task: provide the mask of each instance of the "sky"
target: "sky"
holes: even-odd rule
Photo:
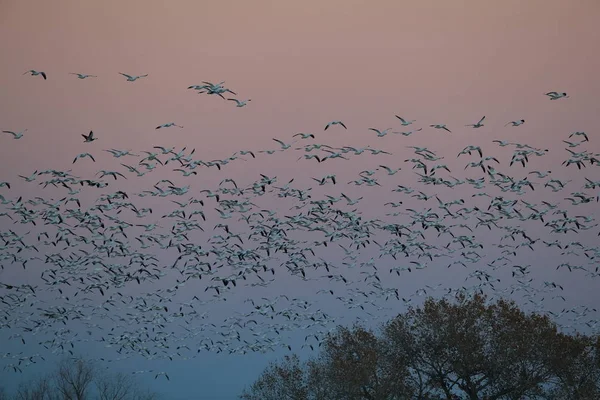
[[[168,235],[174,219],[160,217],[178,208],[171,200],[203,199],[204,205],[188,205],[184,210],[203,209],[207,220],[193,217],[206,231],[189,233],[192,242],[207,250],[216,245],[223,254],[235,254],[236,263],[215,253],[207,256],[213,266],[225,265],[220,272],[180,284],[183,274],[172,267],[179,254],[177,248],[154,245],[142,251],[157,257],[161,278],[129,282],[102,295],[95,290],[85,291],[88,301],[74,301],[75,285],[46,285],[39,272],[52,267],[38,259],[55,252],[66,255],[91,244],[73,242],[66,247],[41,244],[37,235],[47,229],[52,238],[59,227],[19,223],[4,216],[0,223],[3,238],[0,283],[37,285],[39,291],[18,307],[10,306],[11,318],[30,325],[40,318],[38,309],[61,305],[89,318],[44,326],[31,341],[19,325],[0,324],[0,353],[42,354],[46,357],[16,373],[9,368],[0,370],[0,380],[9,389],[50,369],[60,352],[34,344],[50,338],[76,338],[76,353],[99,361],[103,368],[127,372],[154,370],[137,375],[143,384],[175,400],[199,398],[234,399],[268,363],[288,353],[287,344],[306,357],[313,353],[304,345],[307,333],[323,334],[337,324],[356,320],[383,321],[423,298],[418,290],[429,284],[428,294],[443,295],[447,288],[474,287],[486,280],[471,274],[484,271],[500,281],[489,294],[511,296],[531,309],[553,311],[567,328],[590,329],[598,314],[581,310],[599,303],[592,247],[598,242],[596,222],[598,201],[571,205],[574,191],[597,197],[600,187],[585,188],[585,179],[599,180],[599,166],[586,161],[586,168],[560,165],[571,156],[563,140],[574,143],[584,138],[570,133],[586,131],[589,141],[568,149],[598,154],[600,56],[594,50],[600,41],[600,5],[595,1],[446,1],[360,1],[356,0],[252,1],[22,1],[0,0],[0,129],[25,133],[18,141],[5,132],[0,137],[0,182],[10,182],[0,193],[9,203],[0,205],[0,215],[17,202],[42,197],[50,203],[61,201],[61,211],[75,207],[67,198],[78,197],[82,208],[97,214],[101,196],[123,189],[138,208],[149,207],[154,211],[137,219],[130,210],[109,214],[136,224],[158,223]],[[234,179],[238,187],[251,187],[265,177],[278,177],[265,194],[249,189],[252,211],[272,210],[282,222],[311,208],[289,210],[301,200],[280,196],[286,183],[310,192],[313,201],[331,196],[365,197],[355,205],[329,204],[384,223],[412,223],[411,210],[441,212],[435,197],[423,202],[410,194],[438,195],[444,202],[463,198],[464,204],[448,206],[455,211],[463,207],[486,208],[491,199],[471,196],[476,191],[469,182],[458,186],[424,184],[406,159],[423,157],[406,146],[426,147],[442,158],[427,165],[446,164],[452,172],[437,170],[435,176],[451,181],[486,177],[490,195],[520,200],[515,208],[529,216],[524,200],[541,210],[543,201],[558,205],[589,228],[557,233],[544,223],[562,216],[547,212],[545,222],[517,219],[508,206],[502,226],[525,230],[538,241],[531,248],[522,245],[501,269],[489,265],[504,250],[494,245],[522,243],[525,238],[499,240],[509,231],[482,227],[460,233],[482,244],[481,259],[466,266],[447,265],[461,258],[461,244],[453,241],[456,254],[433,259],[381,257],[381,246],[392,236],[379,231],[366,246],[349,250],[362,265],[353,267],[341,247],[317,245],[319,235],[337,225],[330,214],[321,231],[289,230],[312,265],[321,258],[338,268],[333,272],[306,268],[304,280],[290,261],[303,262],[281,251],[264,263],[278,273],[261,272],[262,279],[275,279],[263,288],[253,272],[229,291],[213,276],[232,276],[245,263],[236,252],[248,244],[249,229],[261,219],[271,228],[280,222],[257,215],[252,225],[238,220],[242,212],[224,221],[216,211],[216,200],[199,191],[233,186],[226,178]],[[235,158],[219,166],[198,166],[197,175],[183,176],[176,159],[139,178],[120,164],[146,169],[135,156],[114,157],[104,150],[158,151],[153,146],[175,147],[173,153],[157,156],[164,162],[178,152],[205,162]],[[480,146],[493,167],[518,181],[528,176],[536,190],[523,185],[524,196],[509,190],[501,192],[478,167],[465,168],[478,154],[455,156],[468,145]],[[151,360],[127,351],[117,352],[125,339],[109,335],[111,327],[132,337],[145,328],[160,330],[172,347],[159,349]],[[76,185],[79,193],[35,184],[53,179],[50,173],[29,182],[20,177],[51,169],[110,183],[105,189]],[[332,153],[303,150],[311,143],[379,149],[391,154],[344,153],[345,159],[298,159],[312,152],[322,158]],[[196,297],[196,315],[166,316],[162,328],[152,311],[141,311],[142,300],[176,308]],[[185,196],[136,196],[163,179],[171,179],[175,187],[191,186]],[[245,107],[187,87],[217,82],[234,91],[224,98],[251,99]],[[493,139],[528,145],[544,155],[530,155],[527,165],[509,164],[516,145],[501,147]],[[137,251],[143,229],[128,227],[129,237],[123,238],[116,228],[103,234],[128,243]],[[79,277],[89,286],[96,264],[55,273]],[[227,233],[218,224],[223,222],[246,239],[242,244],[231,237],[219,246],[214,235]],[[442,249],[453,237],[436,235],[431,227],[421,240]],[[389,275],[389,268],[411,261],[427,264],[427,268]],[[376,186],[350,184],[362,171],[375,169]],[[532,279],[533,298],[512,290],[518,280]],[[385,300],[376,285],[397,289],[404,300]],[[238,354],[239,347],[258,339],[267,350]],[[20,248],[9,229],[40,248]],[[553,178],[570,184],[555,192],[543,184]],[[223,352],[196,350],[221,338]],[[374,292],[364,310],[350,304],[367,299],[356,291]],[[128,179],[94,176],[101,170],[121,172]],[[468,220],[445,218],[447,224],[478,224],[473,214]],[[581,242],[559,250],[542,242]],[[283,314],[287,309],[299,312],[296,327]],[[327,274],[346,275],[352,286],[331,280]],[[334,173],[338,182],[320,185],[315,180]],[[545,92],[567,92],[569,97],[551,101]],[[92,130],[99,140],[85,144],[81,135]],[[514,276],[515,266],[530,266],[526,276]],[[387,175],[380,165],[403,169],[397,175]],[[326,123],[341,119],[348,129],[335,125],[324,131]],[[129,83],[120,73],[147,76]],[[251,307],[250,298],[256,305],[276,301],[272,309]],[[47,79],[23,73],[31,69],[47,73]],[[415,189],[411,194],[392,192],[400,185]],[[550,177],[540,178],[528,172],[552,170]],[[101,228],[77,231],[91,239]],[[586,270],[555,267],[562,263],[585,266]],[[10,254],[30,259],[25,269]],[[391,129],[383,138],[368,128]],[[97,161],[73,158],[88,151]],[[416,122],[403,127],[395,114]],[[184,127],[154,129],[170,121]],[[218,285],[225,294],[217,295],[205,286]],[[129,314],[132,304],[138,304],[135,323]],[[466,127],[486,116],[482,128]],[[452,132],[431,128],[432,124],[445,124]],[[382,282],[374,282],[372,258]],[[517,127],[504,125],[523,118],[527,122]],[[155,377],[156,371],[167,372],[171,380]],[[292,137],[299,132],[314,134],[315,138]],[[282,151],[275,138],[293,146]],[[98,76],[79,80],[73,72]],[[235,339],[236,320],[244,340]],[[0,287],[0,296],[8,296],[10,289]],[[423,128],[411,135],[393,134]],[[16,362],[6,355],[4,366]],[[402,201],[401,208],[384,204]],[[350,249],[346,236],[339,243]],[[130,295],[137,299],[116,304]],[[310,301],[305,310],[298,301]],[[113,295],[113,304],[102,303]]]

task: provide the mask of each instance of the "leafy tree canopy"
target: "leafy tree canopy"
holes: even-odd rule
[[[469,297],[460,294],[455,301],[427,299],[421,308],[413,308],[382,325],[378,333],[355,324],[352,328],[340,327],[325,339],[317,356],[303,363],[296,355],[286,356],[281,362],[271,364],[240,397],[245,400],[410,400],[466,399],[470,400],[567,399],[600,400],[600,341],[598,337],[559,332],[556,324],[544,315],[523,312],[514,302],[501,299],[491,303],[482,294]]]

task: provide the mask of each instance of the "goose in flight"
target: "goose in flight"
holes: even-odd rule
[[[4,133],[10,134],[14,136],[12,137],[15,139],[19,139],[23,137],[23,133],[27,131],[27,129],[24,130],[20,132],[16,132],[5,130],[1,131]]]
[[[93,131],[90,131],[90,132],[88,135],[82,134],[82,137],[84,137],[84,143],[88,143],[98,139],[97,137],[94,137]]]
[[[314,139],[315,137],[315,135],[310,133],[298,133],[294,135],[291,137],[295,137],[300,136],[302,140],[303,139],[307,139],[310,138]]]
[[[461,156],[459,155],[467,154],[471,155],[472,150],[473,151],[477,151],[479,153],[480,157],[484,157],[482,155],[482,150],[480,146],[468,145],[459,153],[457,157]]]
[[[532,171],[528,173],[531,174],[536,174],[537,177],[541,179],[547,177],[550,173],[551,175],[551,171],[539,172],[541,171]]]
[[[436,129],[442,129],[447,131],[451,133],[451,131],[447,128],[445,124],[433,124],[429,126],[432,127]]]
[[[251,99],[249,99],[242,101],[239,100],[234,98],[229,98],[228,101],[235,101],[236,103],[236,107],[240,107],[239,108],[243,107],[247,105],[247,102],[251,101]]]
[[[398,118],[401,122],[402,127],[403,126],[407,126],[412,124],[412,123],[416,121],[417,120],[406,120],[403,118],[397,115],[395,115],[397,119]]]
[[[398,134],[402,134],[404,136],[409,136],[416,132],[418,132],[422,130],[422,128],[417,129],[412,131],[402,132],[393,132],[391,133]]]
[[[30,182],[34,181],[37,175],[38,175],[38,171],[36,170],[31,176],[27,177],[22,175],[17,175],[22,178],[27,182]]]
[[[287,144],[280,140],[275,138],[271,139],[274,141],[275,141],[280,144],[282,150],[290,149],[289,148],[293,145],[291,144]]]
[[[153,148],[161,150],[162,154],[165,155],[171,153],[175,154],[173,152],[175,149],[175,147],[167,148],[160,146],[154,146]]]
[[[158,377],[158,376],[163,375],[164,375],[167,380],[170,380],[168,374],[167,376],[166,372],[160,372],[155,375],[155,379],[159,378]]]
[[[377,133],[377,137],[382,137],[387,135],[388,131],[389,131],[393,128],[388,128],[384,130],[380,130],[375,128],[368,128],[368,129]]]
[[[180,126],[176,124],[173,122],[168,122],[170,123],[166,123],[158,126],[154,129],[160,129],[170,127],[176,126],[175,127],[183,128],[183,126]]]
[[[324,129],[325,130],[327,130],[330,126],[335,125],[340,125],[346,129],[348,129],[342,121],[332,121],[328,123],[327,124]]]
[[[515,127],[524,124],[525,120],[523,119],[522,119],[518,121],[511,121],[504,125],[507,126],[511,124]]]
[[[44,78],[45,81],[47,78],[46,72],[33,70],[29,70],[25,72],[24,71],[23,75],[27,74],[31,74],[31,76],[35,76],[40,75]]]
[[[68,74],[78,75],[76,76],[80,79],[85,79],[91,77],[96,77],[98,76],[88,74],[74,73],[70,73]]]
[[[385,169],[387,171],[388,175],[395,175],[398,171],[402,170],[400,169],[402,168],[392,169],[384,165],[380,165],[379,167]]]
[[[94,163],[95,161],[95,160],[93,156],[89,153],[80,153],[82,154],[77,155],[73,161],[73,165],[78,159],[84,159],[82,158],[89,157]]]
[[[567,98],[569,97],[566,92],[560,93],[554,91],[552,92],[545,93],[545,95],[550,97],[550,100],[556,100],[562,98]]]
[[[119,172],[115,171],[111,171],[101,170],[95,175],[97,175],[101,174],[100,179],[104,178],[103,177],[108,175],[113,177],[115,181],[116,179],[117,181],[117,175],[123,177],[121,178],[127,179],[124,175]]]
[[[139,155],[132,154],[130,150],[105,149],[104,151],[111,153],[115,158],[118,158],[126,156],[131,156],[138,157]]]
[[[191,175],[197,175],[197,172],[192,170],[193,171],[189,171],[182,169],[173,169],[173,171],[181,172],[184,177],[187,177]]]
[[[584,137],[584,141],[589,141],[589,139],[586,133],[584,132],[574,132],[570,134],[569,137],[570,138],[574,136],[582,136]]]
[[[241,156],[249,154],[253,157],[251,158],[256,158],[254,153],[252,151],[246,150],[241,150],[240,153]]]
[[[566,143],[570,148],[578,147],[580,145],[586,141],[584,140],[580,142],[577,142],[575,143],[564,140],[562,142]]]
[[[479,128],[483,126],[484,126],[483,122],[486,117],[484,115],[477,123],[473,124],[466,125],[464,126],[469,126],[475,128]]]
[[[118,73],[126,77],[128,82],[133,82],[141,78],[147,77],[148,75],[148,74],[137,76],[132,76],[127,74],[121,73],[120,72]]]

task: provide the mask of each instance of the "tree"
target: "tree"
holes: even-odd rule
[[[65,359],[58,364],[56,371],[37,379],[20,385],[13,397],[7,395],[0,389],[0,400],[91,400],[158,400],[157,394],[147,391],[142,391],[132,376],[117,372],[116,373],[102,372],[91,362],[81,359]]]
[[[113,373],[107,373],[99,374],[95,380],[95,384],[97,389],[97,396],[98,400],[153,400],[157,398],[156,394],[148,392],[146,393],[142,392],[137,383],[130,374],[128,375],[121,372],[117,372]]]
[[[59,365],[58,370],[55,376],[55,384],[57,389],[65,400],[87,400],[89,396],[89,392],[92,386],[95,369],[92,364],[81,359],[78,359],[73,362],[65,359]]]
[[[19,387],[15,396],[15,400],[59,400],[58,394],[52,386],[51,380],[47,377],[42,377],[33,382],[26,384],[22,383]]]
[[[534,313],[528,314],[519,309],[515,303],[501,299],[492,304],[481,294],[470,297],[459,295],[454,301],[427,299],[421,308],[413,308],[382,325],[378,334],[361,326],[349,328],[340,327],[325,339],[319,356],[301,364],[296,356],[287,357],[283,363],[272,363],[253,385],[240,396],[244,400],[271,399],[315,400],[328,399],[352,400],[457,399],[480,400],[554,399],[600,399],[600,339],[578,334],[570,335],[560,332],[555,324],[546,316]]]
[[[98,394],[98,400],[125,400],[135,388],[135,384],[130,375],[126,375],[122,373],[116,373],[112,374],[103,374],[95,381]]]
[[[282,362],[270,364],[268,368],[251,387],[251,392],[241,395],[244,400],[260,400],[274,398],[282,400],[302,400],[307,398],[308,394],[307,374],[297,356],[294,355],[290,356],[285,356]]]

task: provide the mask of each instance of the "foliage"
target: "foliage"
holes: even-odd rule
[[[279,399],[302,400],[401,400],[466,399],[470,400],[565,399],[600,399],[600,339],[579,334],[571,335],[559,332],[557,325],[546,316],[534,313],[528,314],[519,309],[515,303],[501,299],[491,304],[482,294],[469,297],[460,294],[455,301],[427,299],[421,308],[413,308],[382,325],[379,334],[358,325],[351,328],[340,327],[325,339],[318,357],[301,363],[296,355],[285,357],[283,362],[271,364],[240,397],[245,400],[275,400]]]

